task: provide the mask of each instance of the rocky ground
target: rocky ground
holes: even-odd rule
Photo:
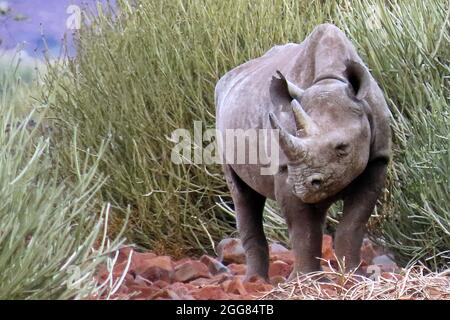
[[[258,299],[279,288],[284,284],[293,267],[293,253],[282,245],[274,243],[270,244],[270,265],[269,274],[271,283],[269,284],[257,278],[247,282],[242,281],[246,270],[244,252],[239,239],[223,239],[216,248],[219,257],[213,257],[205,255],[198,259],[184,258],[176,261],[169,256],[159,256],[151,252],[138,252],[129,247],[125,247],[121,249],[111,273],[106,266],[99,271],[98,277],[101,282],[105,282],[112,273],[113,279],[109,278],[111,282],[122,280],[121,285],[107,298],[124,299],[196,299],[200,300],[213,299]],[[397,266],[384,251],[366,239],[361,249],[362,267],[369,277],[374,276],[378,273],[385,276],[399,271]],[[335,259],[331,236],[325,235],[323,240],[322,253],[322,267],[325,272],[334,272],[339,269]]]

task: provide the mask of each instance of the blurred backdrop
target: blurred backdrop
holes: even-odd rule
[[[70,37],[76,24],[75,18],[78,13],[78,8],[88,7],[94,10],[96,2],[105,3],[114,3],[114,1],[100,0],[26,0],[0,0],[0,51],[19,51],[23,50],[28,56],[42,58],[47,45],[49,53],[53,56],[59,55],[61,44],[66,35],[68,39],[68,44],[69,54],[74,55],[74,50],[73,45]]]

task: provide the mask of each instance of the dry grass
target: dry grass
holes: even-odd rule
[[[380,274],[376,280],[353,274],[344,274],[335,270],[312,273],[300,276],[297,279],[287,283],[280,284],[274,289],[262,297],[263,300],[445,300],[450,299],[450,269],[440,273],[433,273],[424,267],[420,266],[415,266],[404,270],[399,274],[385,272]],[[324,278],[332,281],[327,282],[322,281]]]
[[[319,23],[332,22],[346,32],[383,90],[392,112],[395,150],[387,189],[369,227],[373,237],[394,253],[398,263],[404,265],[420,261],[435,271],[449,264],[450,230],[450,193],[448,188],[450,175],[448,91],[450,39],[446,32],[448,25],[448,0],[411,1],[359,0],[350,1],[246,0],[203,1],[187,0],[168,1],[164,0],[143,1],[117,0],[118,6],[113,14],[105,7],[80,33],[77,59],[67,61],[61,71],[58,64],[50,66],[46,82],[54,94],[44,97],[42,104],[47,105],[60,135],[55,151],[61,167],[61,174],[67,178],[77,177],[78,171],[72,156],[73,131],[77,129],[77,149],[83,154],[95,154],[103,145],[106,149],[99,163],[98,173],[108,178],[99,191],[100,202],[111,202],[111,231],[121,228],[126,213],[131,212],[126,232],[129,241],[149,249],[174,254],[200,254],[213,251],[215,243],[235,233],[234,212],[218,201],[231,201],[220,167],[191,162],[180,165],[173,164],[170,155],[175,143],[169,138],[175,129],[186,128],[193,135],[193,121],[201,121],[205,130],[214,127],[214,85],[226,71],[264,53],[276,44],[302,41]],[[274,207],[268,207],[265,213],[267,235],[273,240],[283,242],[287,239],[286,225]],[[328,231],[332,231],[342,212],[336,207],[328,225]],[[194,147],[206,147],[207,142]]]

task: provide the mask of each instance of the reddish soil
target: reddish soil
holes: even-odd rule
[[[291,251],[278,244],[270,244],[270,265],[269,274],[271,283],[269,284],[258,278],[250,279],[250,281],[244,281],[244,275],[246,270],[244,253],[239,239],[224,239],[216,248],[219,257],[203,256],[199,259],[184,258],[176,261],[169,256],[158,256],[151,252],[138,252],[129,247],[120,248],[119,257],[112,271],[113,282],[124,276],[122,283],[118,289],[110,298],[123,299],[183,299],[212,300],[227,299],[225,300],[255,299],[273,289],[278,283],[285,282],[293,267],[293,255]],[[369,241],[365,240],[361,251],[363,271],[370,265],[377,264],[384,271],[393,271],[398,267],[386,255]],[[331,236],[325,235],[323,240],[322,255],[322,266],[325,271],[336,266]],[[98,274],[98,279],[103,283],[108,277],[109,273],[106,267],[102,267]],[[131,253],[131,260],[125,275],[125,271]]]

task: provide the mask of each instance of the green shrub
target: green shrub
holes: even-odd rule
[[[118,244],[114,242],[107,246],[100,243],[94,247],[95,242],[106,238],[102,237],[104,230],[104,220],[108,213],[106,209],[102,211],[101,218],[95,214],[97,200],[95,194],[105,181],[96,173],[98,160],[90,160],[96,156],[86,156],[76,150],[76,145],[72,144],[72,157],[79,170],[77,175],[63,181],[58,178],[60,169],[56,164],[56,158],[52,157],[49,139],[41,135],[38,109],[29,110],[26,116],[18,116],[15,104],[20,101],[30,103],[29,89],[20,85],[10,75],[2,74],[0,80],[1,94],[0,107],[1,111],[0,120],[0,299],[52,299],[85,298],[99,293],[99,287],[93,277],[99,263],[106,261],[108,250],[112,249]],[[85,164],[89,159],[91,166],[86,168]],[[35,128],[31,119],[37,120]],[[100,147],[98,157],[104,151]],[[17,98],[17,94],[24,95]]]
[[[432,247],[441,251],[449,237],[436,221],[448,221],[444,211],[448,198],[441,197],[443,186],[433,181],[430,185],[405,183],[415,174],[432,175],[439,171],[422,171],[409,167],[408,158],[413,164],[425,160],[448,159],[448,132],[443,117],[439,123],[440,139],[435,134],[433,118],[446,110],[442,77],[448,70],[448,35],[441,32],[445,19],[445,1],[430,1],[424,4],[416,0],[397,4],[386,1],[297,1],[291,0],[233,1],[156,0],[137,1],[134,7],[125,1],[119,1],[119,8],[115,13],[103,8],[90,26],[81,29],[78,44],[78,57],[67,65],[69,72],[62,74],[57,67],[52,68],[48,83],[59,85],[52,108],[61,129],[61,144],[60,155],[66,173],[76,172],[70,160],[70,149],[63,146],[71,139],[70,133],[75,126],[79,133],[79,149],[97,150],[105,136],[110,141],[98,169],[109,178],[101,189],[103,199],[115,203],[115,220],[120,222],[121,210],[131,205],[132,215],[128,231],[129,239],[152,249],[173,252],[209,250],[216,241],[233,232],[232,211],[226,206],[228,198],[220,167],[193,164],[176,166],[169,160],[173,143],[168,138],[176,128],[186,128],[192,132],[194,121],[201,121],[205,129],[214,127],[214,106],[213,95],[215,83],[225,72],[249,59],[259,56],[276,44],[301,41],[319,23],[334,22],[351,36],[382,87],[399,121],[395,123],[397,152],[384,205],[378,211],[383,227],[382,239],[402,258],[429,257],[415,250],[402,249],[410,240],[395,229],[398,221],[413,234],[425,227],[436,231],[424,233],[411,247],[423,246],[422,241],[435,242]],[[271,238],[286,240],[285,226],[275,210],[270,205],[267,211],[267,231]],[[423,208],[434,216],[427,215],[418,223],[409,217],[412,213],[423,216]],[[413,125],[416,130],[415,142],[403,139]],[[440,148],[431,149],[430,138]],[[442,151],[440,155],[430,155],[430,150]],[[338,218],[340,213],[336,209],[332,218]],[[432,207],[424,204],[437,201]],[[369,27],[368,23],[374,16],[375,20]],[[417,187],[423,195],[418,197]]]
[[[61,83],[53,108],[63,128],[78,127],[80,148],[96,150],[104,137],[111,137],[110,143],[100,165],[100,170],[110,177],[102,189],[105,200],[111,201],[120,209],[131,205],[132,213],[128,235],[131,240],[156,250],[170,251],[176,254],[186,250],[199,252],[212,247],[213,243],[236,229],[229,223],[230,217],[216,205],[219,196],[227,196],[220,166],[188,165],[176,165],[171,162],[170,155],[173,144],[168,138],[177,127],[193,131],[193,121],[201,121],[206,129],[214,126],[214,106],[213,95],[215,83],[226,71],[250,58],[261,55],[275,43],[301,40],[315,25],[316,21],[305,22],[303,12],[313,13],[319,21],[326,14],[323,8],[316,5],[296,3],[292,6],[278,1],[263,1],[251,3],[244,1],[212,1],[207,4],[196,1],[145,1],[133,9],[125,2],[121,2],[120,16],[112,19],[110,13],[101,13],[92,26],[81,31],[78,47],[79,57],[69,64],[70,73],[63,78],[58,70],[54,70],[52,80]],[[73,171],[69,158],[62,149],[67,171]],[[63,131],[63,141],[71,140]]]
[[[450,139],[450,119],[448,101],[450,94],[448,83],[449,76],[450,40],[448,26],[450,9],[448,1],[428,1],[388,2],[386,6],[375,1],[361,0],[352,2],[352,7],[345,7],[340,10],[340,24],[357,44],[361,53],[384,91],[395,120],[393,124],[394,133],[395,153],[384,208],[383,219],[372,228],[374,239],[385,245],[394,252],[398,261],[404,264],[420,260],[435,269],[448,267],[450,255],[450,157],[449,153]],[[372,19],[372,24],[364,23]],[[357,15],[361,19],[353,19]]]

